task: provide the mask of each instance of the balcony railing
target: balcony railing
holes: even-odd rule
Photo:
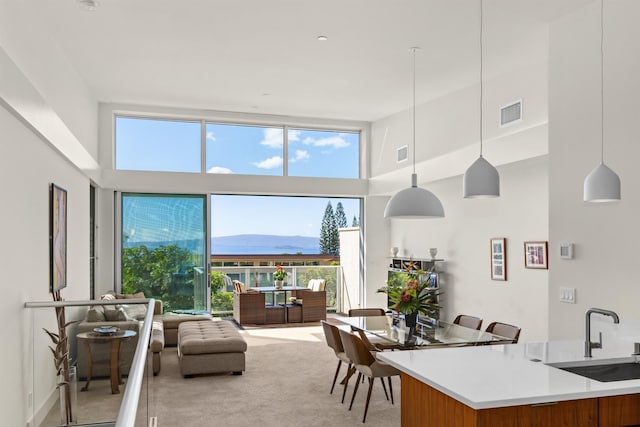
[[[30,345],[29,357],[25,362],[27,377],[25,385],[29,403],[29,414],[28,425],[42,427],[66,425],[62,420],[65,411],[60,406],[59,396],[67,395],[64,390],[60,391],[52,354],[48,347],[57,347],[42,329],[58,334],[58,322],[56,318],[56,307],[64,307],[66,320],[65,333],[68,338],[69,364],[76,368],[78,343],[76,338],[78,323],[85,319],[88,307],[96,305],[113,305],[122,304],[122,300],[110,301],[93,301],[26,302],[25,306],[30,324],[28,341]],[[104,389],[97,389],[95,379],[91,381],[92,387],[89,391],[81,393],[80,388],[86,379],[76,377],[76,385],[69,388],[69,395],[73,396],[74,387],[77,394],[76,403],[71,407],[75,424],[81,426],[91,426],[140,427],[147,426],[153,415],[148,401],[139,398],[144,383],[150,381],[152,371],[150,358],[147,351],[152,327],[155,299],[127,299],[127,305],[142,304],[147,305],[147,311],[143,322],[137,330],[138,339],[126,382],[123,392],[117,395],[103,394]],[[97,412],[88,408],[95,408],[96,402],[112,402],[108,405],[102,405],[103,410]],[[122,397],[117,404],[113,405],[114,396]]]

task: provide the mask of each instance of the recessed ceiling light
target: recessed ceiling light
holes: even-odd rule
[[[79,3],[82,10],[89,11],[95,11],[100,4],[97,0],[78,0],[78,4]]]
[[[323,35],[319,35],[321,36],[317,36],[317,40],[320,41],[327,41],[328,39],[328,37]]]

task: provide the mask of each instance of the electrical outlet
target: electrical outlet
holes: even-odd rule
[[[560,287],[560,301],[562,302],[574,304],[576,303],[576,288]]]

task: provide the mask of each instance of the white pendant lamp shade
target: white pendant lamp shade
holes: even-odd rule
[[[444,217],[444,209],[439,199],[431,192],[417,186],[417,175],[415,171],[415,125],[416,121],[415,80],[415,52],[420,48],[414,47],[410,49],[413,53],[413,157],[413,172],[411,176],[411,187],[402,190],[395,194],[388,202],[385,208],[384,215],[385,219],[391,217],[395,218],[412,219]]]
[[[604,8],[604,1],[601,0],[601,36],[600,40],[601,56],[601,74],[600,72],[601,81],[601,162],[584,180],[583,198],[585,202],[613,202],[621,200],[621,186],[620,179],[616,173],[604,164],[604,26],[603,22]]]
[[[498,170],[481,156],[466,170],[463,179],[463,193],[465,198],[487,198],[500,196],[500,182]]]
[[[619,177],[616,173],[603,163],[601,163],[585,178],[584,185],[584,201],[591,202],[611,202],[621,200],[621,185]]]
[[[389,201],[386,206],[384,213],[384,217],[389,217],[409,219],[428,218],[444,217],[444,210],[440,201],[434,194],[427,190],[417,187],[417,176],[414,172],[412,175],[412,186],[402,190],[395,194]]]
[[[479,157],[466,171],[463,178],[463,198],[491,198],[500,196],[500,183],[499,174],[496,168],[483,158],[483,132],[482,128],[483,114],[483,99],[482,46],[482,15],[483,9],[482,4],[482,0],[480,0],[480,77],[480,108],[479,131],[480,149],[480,153]]]

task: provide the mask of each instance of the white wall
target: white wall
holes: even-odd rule
[[[364,240],[365,244],[364,251],[364,291],[362,307],[386,307],[387,301],[386,295],[375,292],[386,284],[387,277],[387,269],[389,265],[391,256],[390,249],[392,245],[390,244],[389,219],[384,218],[383,213],[389,197],[381,196],[370,196],[365,198],[364,203],[365,207],[363,224],[364,228]]]
[[[49,17],[42,13],[35,2],[3,0],[0,3],[0,46],[17,65],[20,70],[43,98],[44,102],[51,107],[74,136],[76,143],[80,143],[93,159],[98,159],[97,120],[97,99],[88,89],[74,68],[66,58],[64,51],[56,44],[48,34]],[[0,90],[4,84],[15,86],[15,82],[0,79]],[[45,110],[39,106],[37,113],[44,116]],[[60,141],[52,141],[54,145]]]
[[[494,166],[548,154],[546,125],[547,121],[547,64],[543,63],[492,78],[484,81],[483,120],[484,155]],[[479,84],[417,106],[416,111],[416,169],[421,183],[447,178],[459,175],[477,158],[479,151],[479,125],[480,115]],[[412,110],[409,109],[374,122],[371,127],[371,169],[372,173],[371,194],[389,193],[390,188],[395,192],[408,184],[412,162]],[[499,128],[499,108],[519,99],[523,102],[523,121]],[[409,145],[409,160],[398,165],[396,149],[404,145]]]
[[[458,177],[431,183],[426,188],[438,196],[445,208],[445,217],[441,219],[417,220],[391,220],[391,235],[390,246],[399,246],[399,255],[421,258],[430,258],[428,251],[432,246],[438,249],[437,257],[446,260],[437,264],[437,270],[445,272],[439,277],[444,293],[441,299],[443,307],[442,318],[451,321],[458,314],[468,314],[484,318],[484,326],[494,320],[518,325],[522,328],[521,341],[529,342],[547,340],[547,326],[548,270],[524,269],[523,241],[547,241],[548,219],[547,188],[547,159],[544,157],[516,163],[498,168],[501,179],[501,197],[493,199],[463,199],[462,194],[462,178]],[[492,281],[490,274],[490,238],[505,237],[507,241],[507,281]]]
[[[84,176],[3,107],[0,107],[0,125],[3,140],[0,144],[0,177],[4,183],[3,202],[0,212],[0,231],[3,243],[0,248],[3,276],[3,294],[0,300],[0,323],[5,326],[3,333],[3,351],[4,381],[8,386],[0,388],[0,411],[3,415],[3,425],[24,426],[33,409],[27,406],[29,392],[34,392],[35,409],[43,404],[55,387],[53,381],[55,374],[51,355],[46,347],[51,344],[40,327],[56,330],[54,309],[41,309],[34,318],[35,327],[32,323],[31,311],[23,308],[26,301],[52,301],[49,289],[49,184],[54,183],[68,190],[68,287],[61,292],[65,299],[89,299],[89,180]],[[32,336],[35,340],[37,353],[33,355]],[[37,380],[35,390],[32,382],[34,374]]]
[[[343,313],[347,313],[352,308],[356,308],[360,307],[360,239],[361,230],[359,227],[339,228],[340,246],[340,263],[342,267],[344,284],[343,291],[340,295],[340,304],[336,311]]]
[[[600,10],[598,1],[552,25],[550,34],[549,101],[550,187],[550,246],[552,254],[550,276],[550,338],[583,337],[585,311],[592,306],[615,310],[623,317],[639,318],[640,287],[638,283],[635,257],[639,233],[640,196],[635,187],[640,180],[640,170],[636,164],[640,154],[640,128],[638,124],[640,109],[640,60],[638,53],[640,46],[640,3],[633,0],[620,0],[613,2],[605,2],[604,27],[605,162],[620,176],[622,184],[622,202],[614,204],[592,205],[582,202],[583,180],[600,161]],[[555,253],[561,241],[575,242],[575,260],[561,260]],[[577,301],[575,305],[560,303],[558,297],[560,286],[577,288]]]

